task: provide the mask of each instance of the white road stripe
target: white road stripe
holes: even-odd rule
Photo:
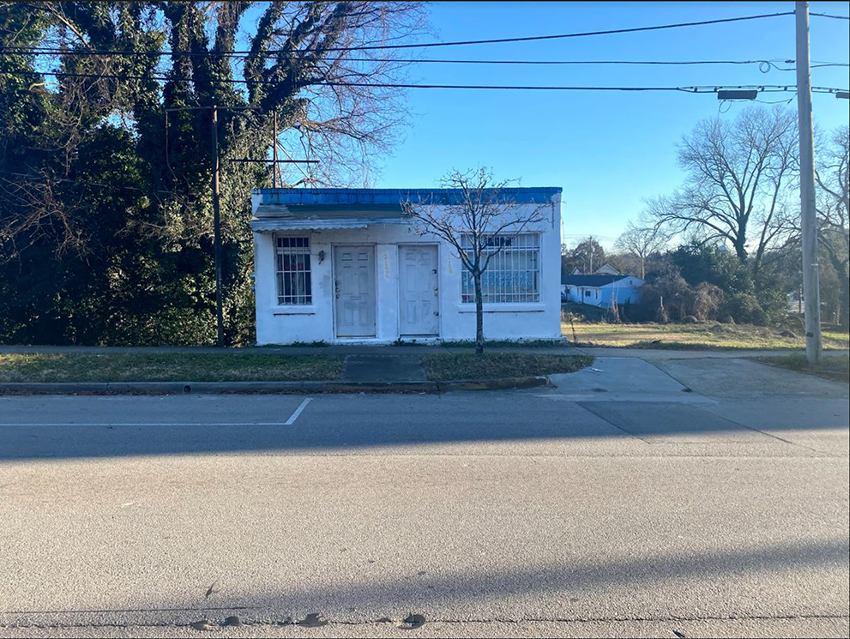
[[[28,427],[37,426],[53,427],[58,426],[115,426],[120,427],[143,426],[147,427],[152,426],[279,426],[280,422],[151,422],[147,423],[131,422],[120,423],[116,422],[67,422],[35,423],[21,422],[19,423],[0,423],[0,427],[7,427],[24,426]]]
[[[296,410],[284,424],[288,426],[292,425],[306,407],[309,402],[312,401],[312,398],[305,398]]]

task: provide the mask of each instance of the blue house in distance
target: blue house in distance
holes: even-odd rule
[[[638,277],[627,275],[597,274],[584,275],[574,274],[563,277],[562,286],[565,301],[590,305],[601,308],[609,308],[636,303],[640,297],[640,288],[645,281]]]

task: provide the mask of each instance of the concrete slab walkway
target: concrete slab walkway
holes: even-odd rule
[[[713,401],[695,392],[654,364],[634,357],[596,357],[592,366],[573,373],[557,374],[549,375],[549,379],[558,389],[559,396],[566,401],[577,402],[597,401],[608,402],[646,402],[701,403]]]
[[[342,382],[386,382],[409,381],[428,381],[419,355],[387,355],[369,354],[367,355],[350,355],[346,356],[341,377]]]

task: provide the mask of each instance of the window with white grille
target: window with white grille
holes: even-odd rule
[[[276,266],[278,305],[308,305],[312,303],[311,268],[310,243],[308,237],[276,237]]]
[[[524,233],[509,237],[493,236],[487,238],[487,250],[492,256],[487,269],[482,276],[482,302],[490,303],[540,302],[539,281],[539,235],[534,233]],[[474,278],[464,266],[462,279],[461,302],[466,303],[475,303]],[[473,259],[471,235],[463,235],[462,245],[467,255]]]

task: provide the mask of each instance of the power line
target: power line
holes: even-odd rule
[[[659,92],[674,91],[692,93],[714,93],[723,89],[749,89],[769,93],[778,92],[797,91],[793,85],[737,85],[733,87],[720,85],[680,86],[673,87],[665,86],[648,87],[598,86],[572,86],[472,85],[446,85],[370,83],[319,82],[314,84],[330,86],[344,86],[390,88],[419,89],[441,89],[526,90],[588,91]],[[828,87],[812,87],[813,92],[826,93],[832,93],[845,90]]]
[[[809,15],[812,16],[822,17],[834,19],[850,20],[850,16],[846,16],[833,14],[810,12]]]
[[[526,90],[541,91],[545,90],[566,91],[605,91],[715,93],[720,90],[730,89],[755,90],[766,93],[795,91],[795,87],[791,85],[738,85],[658,86],[569,86],[547,85],[476,85],[454,84],[419,84],[367,82],[339,82],[317,81],[303,86],[331,86],[373,88],[487,90]],[[182,78],[172,79],[165,76],[133,76],[117,74],[95,74],[37,71],[14,70],[12,71],[0,71],[0,75],[4,74],[17,75],[49,75],[59,77],[74,77],[98,79],[143,80],[192,82],[192,79]],[[846,90],[832,87],[812,87],[813,92],[824,93],[833,93]],[[248,80],[236,79],[220,79],[221,83],[248,84]],[[260,80],[258,84],[273,84],[272,80]]]
[[[299,54],[317,51],[330,52],[345,51],[388,50],[493,44],[539,41],[632,33],[740,22],[794,15],[793,11],[709,20],[606,30],[535,36],[442,42],[375,45],[359,45],[344,47],[310,48],[299,50]],[[141,55],[204,56],[227,57],[252,55],[252,51],[235,51],[227,52],[221,51],[199,52],[182,51],[162,52],[145,52],[122,50],[78,50],[61,51],[61,53],[72,55]],[[288,52],[284,50],[271,50],[259,54],[264,57]]]
[[[784,71],[793,71],[793,68],[780,68],[778,64],[795,64],[793,59],[716,60],[695,60],[673,61],[651,60],[528,60],[502,59],[498,60],[427,58],[350,58],[338,57],[325,60],[331,63],[340,61],[357,62],[416,64],[453,64],[476,65],[520,65],[557,66],[602,65],[678,66],[713,65],[762,65]],[[69,52],[61,49],[39,48],[24,48],[8,47],[4,49],[0,48],[0,55],[17,55],[21,54],[42,55],[61,55]],[[812,65],[812,67],[850,67],[849,63],[824,62]],[[79,54],[90,55],[112,55],[112,52],[80,50]],[[144,52],[114,52],[115,55],[144,54]],[[233,53],[234,57],[241,57],[245,54]],[[168,55],[168,52],[156,52],[157,54]],[[295,53],[289,57],[296,57]]]

